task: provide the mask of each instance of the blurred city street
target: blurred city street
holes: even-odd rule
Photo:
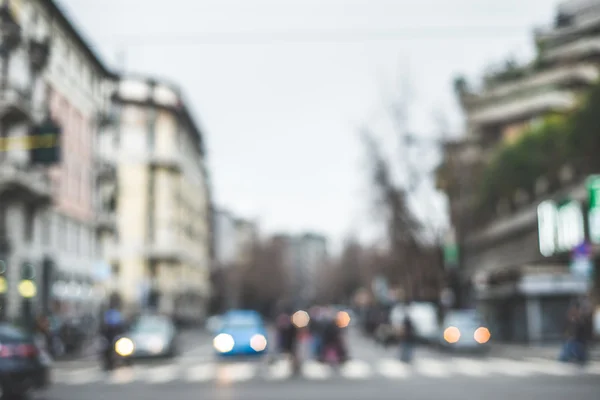
[[[456,398],[483,396],[488,399],[530,399],[534,398],[557,399],[573,398],[582,399],[596,399],[600,388],[600,362],[596,361],[582,369],[572,365],[564,365],[551,360],[503,357],[493,352],[488,356],[449,356],[428,348],[419,348],[413,366],[407,366],[398,361],[393,347],[385,349],[354,331],[349,333],[348,341],[352,354],[352,360],[337,370],[310,360],[304,362],[301,377],[292,377],[290,368],[284,360],[275,357],[270,364],[267,359],[255,361],[247,360],[220,362],[215,359],[208,335],[193,331],[186,333],[186,349],[179,358],[173,361],[159,361],[117,370],[109,374],[102,372],[93,360],[61,364],[54,370],[54,386],[47,394],[47,399],[77,400],[84,399],[94,400],[108,397],[138,399],[163,399],[170,396],[179,399],[305,399],[309,398],[346,399],[397,399],[401,392],[413,399]]]

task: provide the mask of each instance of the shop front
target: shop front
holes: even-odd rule
[[[593,295],[594,289],[600,287],[598,272],[600,238],[594,237],[595,225],[599,221],[589,216],[594,204],[589,185],[581,184],[559,196],[522,209],[497,221],[475,235],[465,252],[465,265],[474,288],[475,305],[485,317],[496,340],[511,342],[539,342],[560,340],[564,333],[564,322],[568,309],[575,299]]]

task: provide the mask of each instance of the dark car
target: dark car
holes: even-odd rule
[[[29,334],[13,325],[6,323],[0,323],[0,398],[10,397],[10,395],[19,396],[24,396],[31,392],[45,388],[50,384],[50,358],[36,345],[34,336]]]
[[[439,340],[439,344],[442,349],[463,352],[468,352],[487,353],[490,349],[490,342],[491,334],[485,323],[481,317],[476,311],[470,310],[451,311],[444,319]]]

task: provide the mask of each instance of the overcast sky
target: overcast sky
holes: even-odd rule
[[[532,52],[531,28],[551,22],[557,0],[418,0],[100,0],[62,0],[66,9],[109,64],[125,67],[126,71],[148,73],[173,79],[183,87],[204,130],[209,151],[209,162],[216,202],[243,216],[258,219],[264,232],[315,230],[339,240],[349,232],[372,232],[364,152],[357,131],[366,123],[390,143],[392,131],[384,109],[385,99],[399,92],[397,85],[401,80],[410,84],[410,128],[421,135],[435,134],[439,125],[432,122],[434,112],[446,114],[452,132],[460,131],[460,114],[452,95],[452,77],[461,72],[476,80],[486,66],[512,55],[526,59]],[[425,185],[420,196],[422,208],[438,216],[443,203]]]

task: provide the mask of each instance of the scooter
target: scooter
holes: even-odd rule
[[[117,336],[112,342],[103,337],[101,340],[100,349],[100,353],[102,365],[105,371],[112,371],[119,365],[128,366],[132,364],[130,356],[133,354],[134,346],[133,342],[128,338],[124,336]]]

